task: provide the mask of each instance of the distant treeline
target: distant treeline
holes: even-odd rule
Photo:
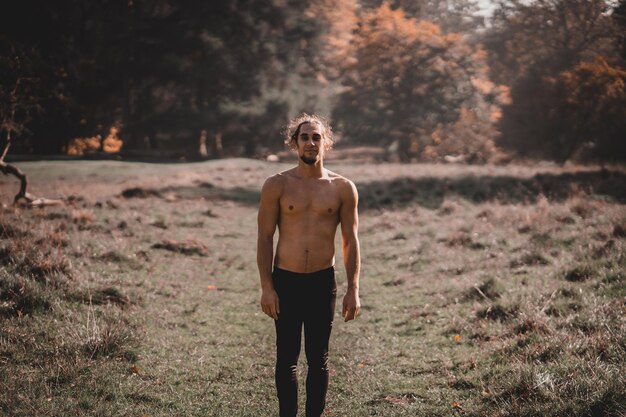
[[[74,0],[47,2],[24,0],[4,5],[0,30],[0,145],[11,139],[13,153],[49,154],[117,151],[123,142],[121,152],[179,152],[188,156],[263,155],[283,148],[279,134],[287,119],[302,111],[330,116],[340,144],[381,145],[400,161],[452,159],[478,163],[520,156],[558,160],[625,161],[626,149],[626,0],[502,0],[489,22],[479,15],[478,0],[209,0],[102,0],[93,2]]]

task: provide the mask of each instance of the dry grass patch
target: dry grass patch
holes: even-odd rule
[[[570,204],[570,211],[583,219],[586,219],[592,216],[596,210],[596,205],[589,201],[588,199],[576,198]]]
[[[564,280],[571,282],[579,282],[586,281],[592,278],[597,273],[592,266],[586,264],[584,265],[580,265],[573,268],[569,270],[564,273]]]
[[[497,303],[496,303],[477,311],[476,315],[478,318],[485,319],[493,320],[504,321],[508,320],[517,316],[519,312],[519,306],[515,306],[517,305],[507,307]]]
[[[77,224],[89,224],[95,222],[95,215],[93,211],[89,209],[79,209],[75,210],[72,210],[70,217],[73,222]]]
[[[525,266],[545,266],[550,264],[550,262],[544,255],[537,251],[533,251],[523,255],[517,259],[511,260],[509,264],[511,268],[517,268]]]
[[[5,219],[0,219],[0,239],[8,239],[21,238],[27,236],[29,232],[10,222]]]
[[[612,235],[617,238],[626,238],[626,225],[622,224],[617,224],[613,226],[613,228]]]
[[[19,317],[37,312],[49,310],[52,306],[51,299],[55,296],[53,292],[45,289],[31,280],[20,275],[11,275],[2,273],[0,276],[0,315],[7,317]]]
[[[121,267],[127,267],[133,270],[138,270],[142,268],[142,259],[143,261],[147,260],[145,252],[141,252],[139,255],[135,254],[127,255],[116,250],[110,250],[101,254],[92,256],[92,259],[102,263],[113,264],[117,265]]]
[[[474,250],[481,250],[487,247],[485,244],[475,240],[471,233],[466,230],[458,230],[447,237],[443,240],[447,246],[452,247],[459,246]]]
[[[81,325],[75,327],[71,338],[77,348],[85,354],[89,359],[93,359],[101,357],[111,357],[119,355],[128,358],[133,359],[125,349],[135,342],[131,324],[117,313],[105,310],[107,314],[103,314],[90,308],[87,313],[86,322]],[[115,293],[117,296],[118,291],[113,291],[105,288],[104,293]],[[72,348],[71,351],[75,351],[78,349]]]
[[[350,324],[336,320],[331,345],[332,374],[327,407],[330,416],[422,416],[620,416],[623,412],[625,360],[624,293],[624,242],[618,225],[623,225],[623,173],[605,175],[590,167],[568,171],[558,167],[463,167],[382,164],[328,167],[356,181],[361,196],[362,315]],[[81,234],[69,215],[50,218],[45,235],[52,229],[67,236],[73,280],[67,282],[70,294],[24,276],[33,287],[46,289],[50,305],[18,318],[13,309],[2,323],[5,342],[0,349],[0,398],[1,411],[11,415],[161,415],[267,417],[275,414],[277,404],[273,383],[274,325],[259,312],[254,247],[248,238],[255,235],[257,195],[265,177],[289,166],[235,159],[186,165],[127,164],[122,171],[115,162],[82,162],[74,167],[85,175],[67,175],[65,165],[54,168],[72,181],[62,181],[63,195],[85,190],[90,201],[114,201],[116,205],[98,204],[93,226],[110,225],[106,234],[87,228]],[[565,281],[564,274],[574,266],[592,265],[595,275],[584,281]],[[139,188],[138,196],[162,198],[119,198],[120,186]],[[337,252],[339,296],[346,290],[340,251]],[[155,250],[150,257],[135,250],[159,243],[174,256]],[[189,226],[201,240],[189,246]],[[534,253],[544,256],[548,265],[524,256]],[[142,268],[135,271],[125,259],[141,261]],[[161,219],[168,231],[147,225]],[[48,164],[39,176],[45,179],[53,175]],[[572,206],[589,204],[589,214]],[[87,176],[99,163],[98,178]],[[77,202],[73,208],[91,209],[83,202]],[[523,260],[518,269],[511,270],[511,262]],[[90,188],[76,181],[89,177]],[[46,221],[44,211],[31,217]],[[478,251],[471,248],[474,242],[485,246]],[[61,254],[68,249],[58,240]]]
[[[127,199],[134,198],[142,198],[157,197],[161,197],[161,193],[156,190],[152,189],[147,189],[140,187],[134,187],[132,188],[124,189],[121,194],[122,197]]]
[[[105,288],[94,289],[84,289],[73,293],[70,298],[83,303],[91,305],[116,304],[120,306],[126,306],[132,303],[131,298],[116,287],[103,287]]]
[[[40,238],[36,238],[31,241],[27,239],[14,239],[0,246],[0,259],[14,271],[33,278],[39,281],[51,284],[61,283],[67,279],[71,279],[71,262],[62,252],[58,246],[50,246],[51,241]],[[45,246],[39,246],[32,244],[38,240],[45,242]]]
[[[515,334],[526,334],[532,332],[550,333],[551,331],[546,322],[541,316],[535,315],[521,314],[517,322],[512,329]]]
[[[484,279],[480,285],[473,285],[470,289],[466,291],[464,298],[470,300],[492,300],[496,299],[500,297],[504,291],[504,286],[497,280],[491,277]]]
[[[207,246],[201,243],[194,240],[180,241],[169,240],[165,240],[158,243],[153,244],[151,248],[158,249],[162,249],[173,252],[188,255],[208,256],[209,252]]]
[[[69,240],[66,233],[61,230],[57,230],[46,233],[48,234],[35,240],[35,244],[38,246],[43,246],[47,245],[58,248],[61,247],[65,248],[70,244]]]
[[[18,229],[28,230],[28,233],[6,233],[0,236],[0,259],[2,263],[0,270],[0,410],[7,415],[21,416],[32,415],[69,415],[82,414],[99,409],[94,415],[111,415],[111,411],[104,411],[102,397],[97,391],[87,391],[86,386],[94,386],[97,380],[102,391],[114,392],[116,386],[110,378],[117,374],[118,361],[135,361],[136,331],[125,312],[118,311],[116,305],[126,305],[130,300],[120,292],[107,288],[96,292],[93,299],[101,298],[105,306],[90,305],[85,311],[80,295],[85,284],[81,273],[76,270],[65,250],[73,247],[71,222],[91,222],[88,212],[48,216],[45,212],[27,210],[23,211],[4,211],[2,220]]]

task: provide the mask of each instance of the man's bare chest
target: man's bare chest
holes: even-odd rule
[[[314,214],[318,216],[324,216],[335,217],[339,210],[341,203],[340,197],[337,188],[331,182],[325,182],[317,184],[294,182],[287,185],[284,190],[279,202],[281,215],[292,215],[297,216],[301,215]]]

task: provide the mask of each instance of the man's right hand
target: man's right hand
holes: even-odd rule
[[[279,310],[279,298],[275,290],[271,289],[262,291],[261,302],[261,307],[263,312],[267,315],[277,321],[280,311]]]

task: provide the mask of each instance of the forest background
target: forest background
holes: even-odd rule
[[[303,111],[331,117],[340,146],[379,146],[378,159],[420,161],[461,160],[476,163],[509,161],[516,158],[613,162],[626,159],[626,147],[622,132],[626,131],[626,1],[558,0],[479,2],[474,0],[416,1],[343,0],[339,1],[244,0],[234,1],[84,1],[39,2],[28,0],[7,5],[0,34],[0,138],[2,149],[11,140],[11,154],[117,155],[122,158],[196,159],[229,156],[263,157],[283,149],[279,134],[288,119]],[[485,17],[486,6],[493,15]]]

